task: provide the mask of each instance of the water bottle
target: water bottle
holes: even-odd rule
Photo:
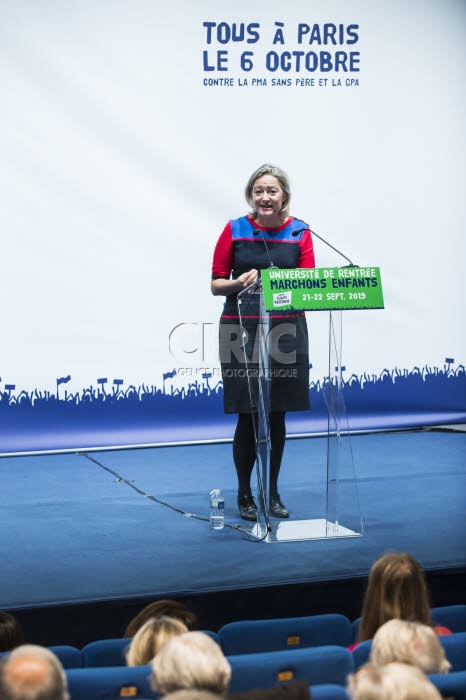
[[[224,498],[222,493],[220,489],[215,489],[210,492],[210,524],[212,529],[224,529]]]

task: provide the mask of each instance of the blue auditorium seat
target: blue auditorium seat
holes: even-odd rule
[[[349,700],[349,695],[344,687],[334,684],[322,684],[320,685],[314,685],[310,687],[310,694],[311,700]]]
[[[66,645],[54,645],[47,648],[51,651],[58,657],[65,669],[82,668],[82,655],[80,650],[74,646]]]
[[[209,636],[220,646],[221,646],[221,641],[218,633],[208,630],[199,630],[201,631],[205,634]]]
[[[348,650],[340,646],[323,646],[319,647],[236,655],[227,657],[232,669],[232,675],[230,685],[231,692],[236,692],[258,688],[269,688],[281,683],[293,680],[300,680],[310,685],[325,684],[345,685],[348,674],[354,672],[354,665],[352,655]]]
[[[47,648],[57,656],[65,669],[82,668],[82,658],[81,651],[76,647],[68,645],[54,645]],[[0,659],[8,654],[10,652],[2,652],[0,655]]]
[[[352,629],[352,643],[356,643],[358,638],[359,628],[361,620],[361,617],[360,617],[356,619],[351,623]]]
[[[150,688],[150,676],[151,670],[150,665],[136,667],[86,668],[66,670],[66,673],[71,700],[111,700],[123,697],[156,699],[157,695]]]
[[[351,653],[353,657],[355,671],[363,665],[368,662],[372,644],[372,640],[366,640],[356,646]]]
[[[431,617],[434,624],[446,627],[455,633],[460,632],[466,632],[466,605],[448,605],[450,606],[437,607],[431,608]]]
[[[438,638],[444,649],[447,659],[452,665],[451,671],[466,671],[466,632],[460,632],[449,635],[445,635]]]
[[[218,634],[223,651],[227,655],[243,654],[327,645],[340,645],[346,647],[352,643],[352,633],[351,624],[348,618],[340,614],[329,614],[278,619],[238,621],[226,624],[220,629]]]
[[[447,674],[436,674],[428,676],[429,680],[433,683],[443,697],[452,700],[466,700],[466,671],[459,671],[457,672],[451,672]]]
[[[122,666],[126,665],[126,651],[132,640],[129,638],[115,638],[111,639],[99,640],[86,644],[81,651],[82,659],[82,666],[87,667],[99,667]],[[220,645],[220,641],[217,633],[210,631],[204,631],[204,632]]]
[[[131,642],[131,639],[125,638],[118,638],[116,639],[107,639],[91,642],[84,646],[81,651],[82,659],[82,665],[85,667],[100,667],[125,666],[126,662],[125,653]]]

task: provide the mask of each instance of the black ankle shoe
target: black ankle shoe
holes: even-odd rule
[[[238,506],[241,518],[245,520],[252,521],[257,521],[257,508],[253,497],[251,494],[243,493],[238,493]]]
[[[271,495],[270,504],[270,513],[273,517],[282,518],[289,518],[289,512],[282,502],[278,493],[276,493]]]

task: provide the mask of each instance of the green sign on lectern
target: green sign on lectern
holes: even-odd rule
[[[380,271],[379,267],[355,267],[325,268],[269,269],[261,271],[265,310],[269,311],[286,310],[331,310],[354,309],[379,309],[384,308]]]

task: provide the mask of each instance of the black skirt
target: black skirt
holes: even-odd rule
[[[267,371],[264,376],[270,379],[268,383],[270,397],[269,412],[303,411],[309,409],[309,358],[307,326],[304,313],[278,315],[271,314],[268,319],[261,318],[259,314],[243,316],[240,323],[235,306],[227,304],[220,320],[219,343],[224,395],[224,412],[228,414],[257,412],[259,392],[259,370],[265,364],[259,362],[261,350],[261,339],[268,339],[267,345],[262,344],[262,352],[267,352],[266,359]]]

